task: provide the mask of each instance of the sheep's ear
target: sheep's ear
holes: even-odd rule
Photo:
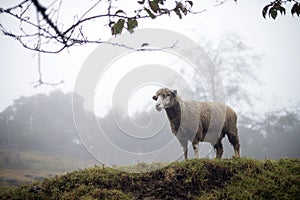
[[[177,90],[173,90],[174,97],[175,96],[177,95]]]
[[[156,101],[157,99],[157,95],[156,97],[155,95],[151,98]]]

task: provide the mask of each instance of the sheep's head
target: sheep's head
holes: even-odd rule
[[[162,88],[156,92],[156,95],[152,96],[153,100],[157,101],[156,105],[156,109],[159,111],[162,111],[160,110],[165,109],[170,108],[175,106],[177,101],[177,91],[175,90],[171,90],[167,88]]]

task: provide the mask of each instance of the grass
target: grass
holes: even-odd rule
[[[164,168],[146,173],[131,173],[110,168],[102,167],[95,167],[83,170],[78,170],[62,175],[47,179],[43,181],[17,187],[2,187],[0,190],[0,195],[2,199],[200,199],[297,199],[300,193],[300,159],[294,159],[268,160],[262,161],[251,159],[244,158],[240,159],[225,159],[219,160],[195,159],[179,162],[174,162]],[[137,167],[139,170],[143,167],[149,170],[149,165],[153,168],[153,164],[140,164],[130,168],[133,172]],[[125,167],[129,172],[130,167]]]
[[[55,173],[56,174],[61,174],[63,173],[58,171],[38,170],[31,170],[13,169],[0,169],[0,186],[8,186],[19,185],[27,183],[31,183],[42,180],[46,177],[53,177]]]
[[[81,168],[85,168],[88,166],[93,166],[95,162],[89,162],[80,160],[75,158],[73,159],[66,155],[58,154],[51,154],[46,152],[38,151],[20,151],[4,149],[0,149],[0,186],[18,185],[26,183],[30,183],[35,182],[38,180],[42,180],[46,177],[50,177],[59,174],[61,174],[67,171],[72,171]]]
[[[41,151],[20,151],[4,149],[0,149],[0,169],[29,169],[38,170],[61,171],[66,171],[66,170],[82,168],[87,166],[87,161],[81,161],[76,158],[72,159],[70,155],[66,155],[61,153],[52,153]]]

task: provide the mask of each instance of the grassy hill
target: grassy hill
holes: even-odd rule
[[[269,160],[261,161],[244,158],[231,160],[227,159],[218,160],[194,159],[186,161],[170,163],[167,167],[147,173],[130,173],[115,169],[103,167],[96,167],[72,172],[29,185],[25,185],[18,187],[2,187],[0,190],[0,195],[2,199],[107,199],[210,199],[298,199],[300,192],[300,159],[294,159]],[[134,171],[136,167],[148,169],[160,164],[161,163],[154,164],[140,164],[129,168]]]

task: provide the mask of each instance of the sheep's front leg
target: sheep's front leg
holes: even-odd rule
[[[180,143],[183,149],[184,155],[184,159],[187,160],[188,156],[188,141],[182,140],[180,140]]]
[[[196,140],[194,140],[193,143],[192,143],[195,156],[195,158],[197,158],[198,160],[199,156],[199,142]]]

